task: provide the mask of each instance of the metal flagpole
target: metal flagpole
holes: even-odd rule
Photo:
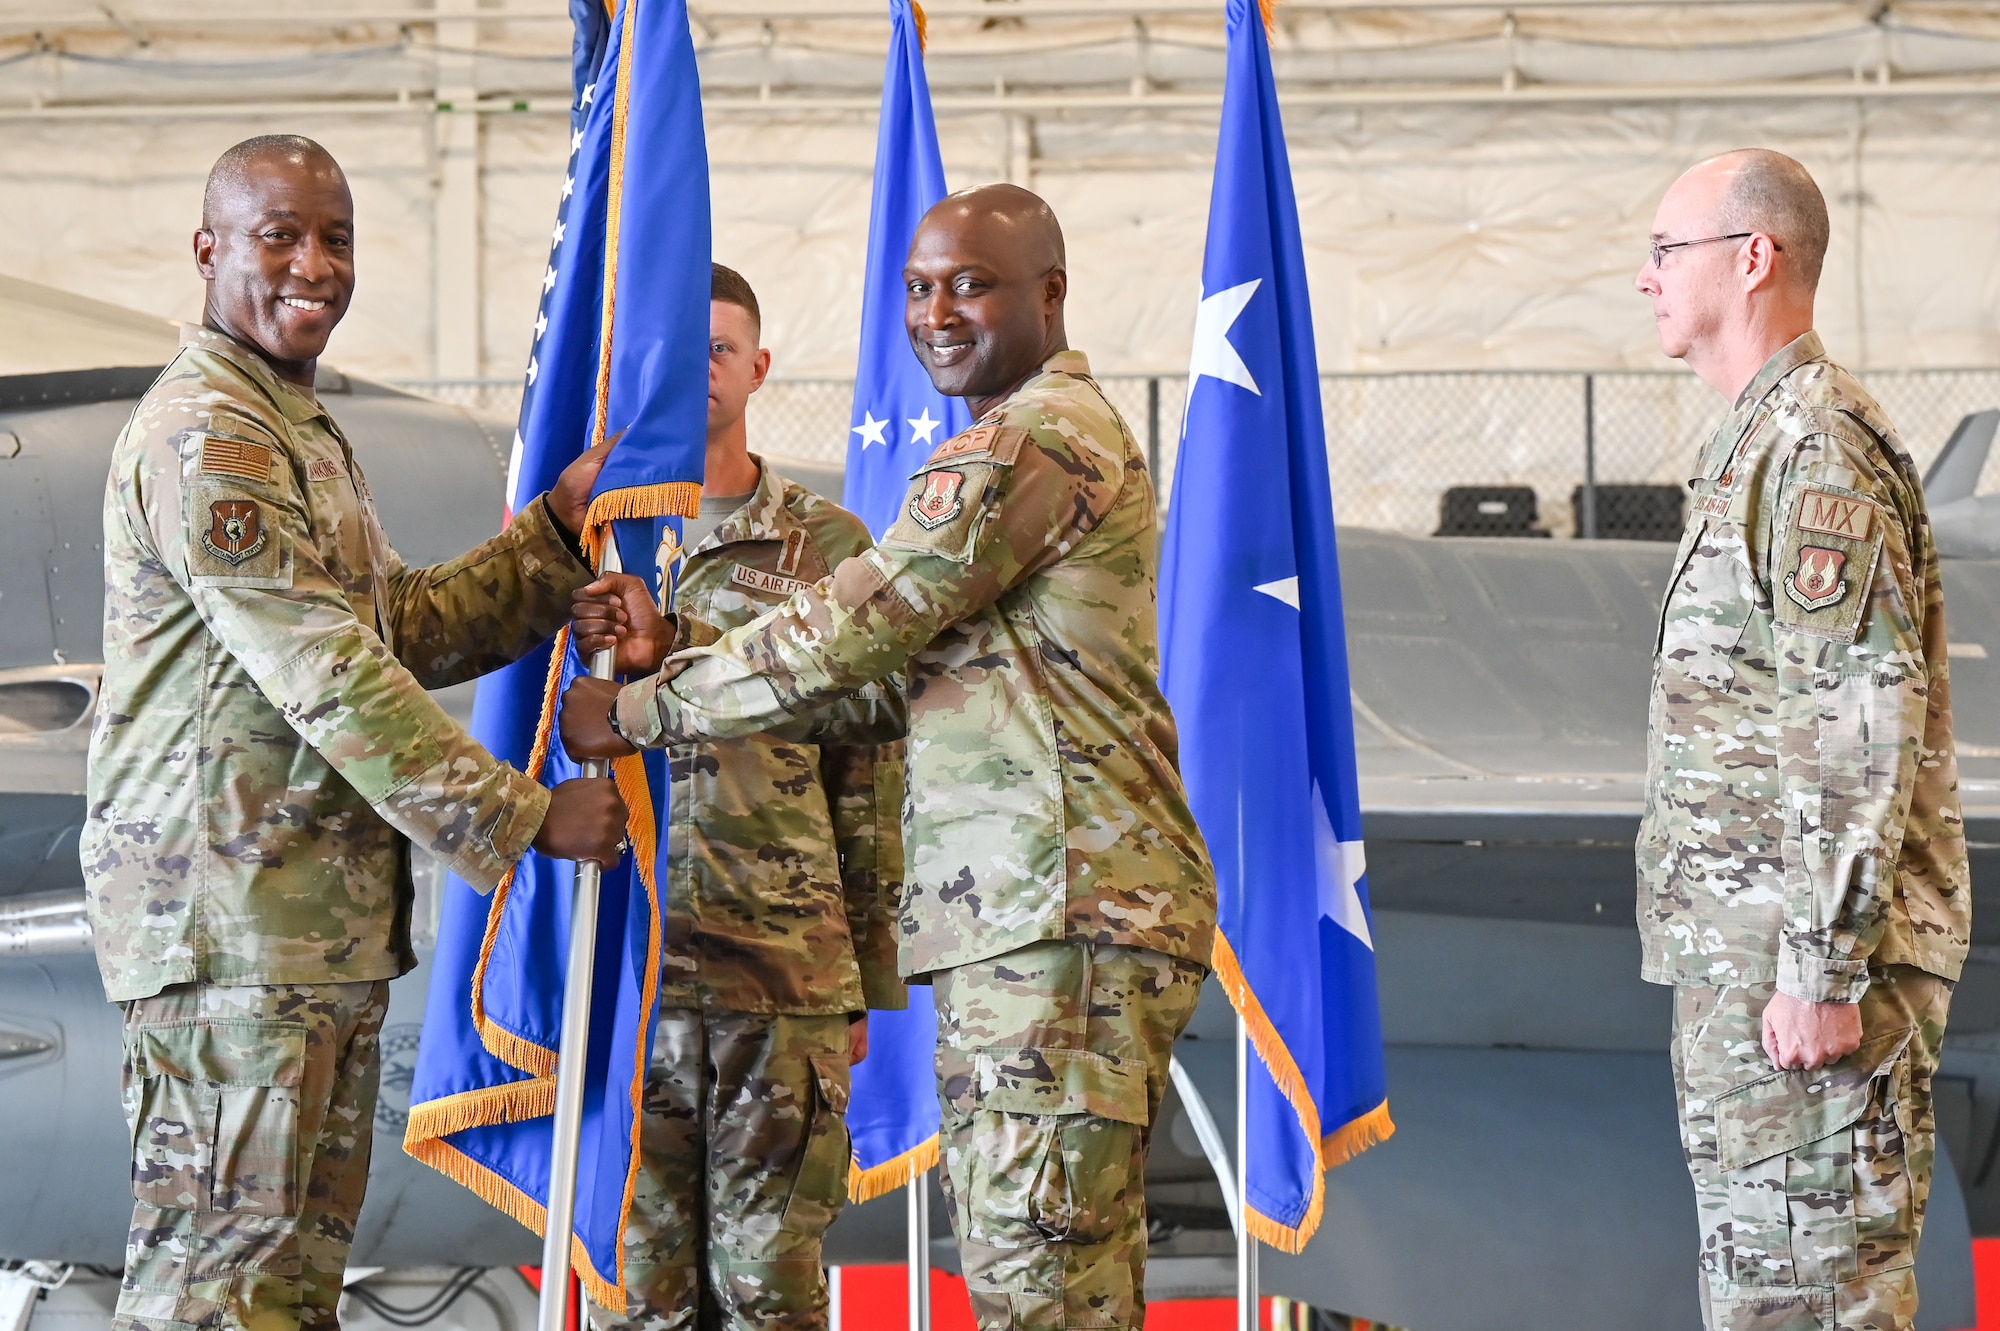
[[[553,1153],[549,1182],[536,1331],[566,1331],[571,1278],[571,1248],[595,957],[602,865],[586,860],[576,864],[553,1119]],[[599,574],[623,571],[615,538],[607,535]],[[613,650],[595,652],[589,666],[592,677],[608,679],[613,675]],[[608,774],[608,763],[590,760],[581,766],[584,778],[600,778]]]
[[[907,1186],[909,1331],[930,1331],[930,1280],[928,1170],[916,1174]]]
[[[1245,1020],[1237,1014],[1236,1138],[1236,1173],[1235,1184],[1238,1215],[1243,1219],[1237,1230],[1238,1331],[1259,1331],[1257,1243],[1248,1226],[1247,1178],[1248,1116],[1249,1042]]]

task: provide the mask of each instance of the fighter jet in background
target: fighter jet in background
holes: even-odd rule
[[[1424,1331],[1497,1331],[1549,1323],[1643,1331],[1695,1325],[1692,1195],[1680,1160],[1667,1064],[1668,992],[1639,982],[1631,849],[1640,811],[1647,685],[1670,552],[1657,544],[1433,538],[1348,530],[1340,541],[1395,1139],[1331,1173],[1325,1225],[1302,1257],[1264,1256],[1265,1291]],[[176,344],[171,324],[47,289],[0,278],[0,1258],[117,1267],[132,1206],[117,1088],[120,1032],[90,956],[77,854],[86,746],[101,659],[101,498],[111,441]],[[323,368],[320,387],[356,448],[394,542],[413,563],[456,554],[491,533],[502,517],[506,431],[453,408]],[[1979,904],[1971,963],[1957,992],[1937,1100],[1942,1145],[1922,1261],[1925,1327],[1971,1324],[1970,1235],[2000,1232],[2000,917]],[[1976,886],[2000,868],[2000,497],[1973,493],[2000,411],[1967,418],[1926,480],[1945,564],[1958,735]],[[393,985],[370,1194],[352,1259],[358,1268],[508,1265],[534,1261],[539,1245],[522,1228],[399,1151],[428,975],[423,969]],[[1233,1277],[1228,1217],[1187,1104],[1170,1096],[1147,1177],[1155,1240],[1149,1298],[1228,1293]],[[1177,1052],[1227,1142],[1233,1135],[1233,1020],[1214,990]],[[896,1263],[904,1257],[902,1207],[895,1197],[847,1211],[828,1239],[830,1261]],[[777,460],[794,478],[837,497],[838,472]],[[424,933],[434,881],[421,874],[417,932]],[[443,695],[454,715],[469,715],[469,687]],[[939,1264],[954,1262],[935,1204]]]

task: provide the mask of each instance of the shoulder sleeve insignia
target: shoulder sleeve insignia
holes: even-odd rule
[[[1794,524],[1799,530],[1842,537],[1854,541],[1864,541],[1869,538],[1874,512],[1874,506],[1865,499],[1841,494],[1816,486],[1805,486],[1801,492]]]
[[[209,526],[200,539],[202,546],[211,556],[233,567],[241,565],[265,549],[268,537],[263,529],[260,505],[253,499],[214,500],[209,507]]]
[[[207,434],[201,443],[199,471],[206,475],[226,475],[263,482],[269,480],[273,451],[266,445],[251,441]]]
[[[1843,643],[1855,642],[1867,613],[1872,582],[1884,539],[1881,513],[1875,503],[1864,497],[1810,484],[1800,487],[1791,507],[1789,524],[1774,569],[1773,617],[1776,626]]]
[[[925,474],[925,484],[922,490],[910,500],[908,510],[913,520],[927,530],[934,530],[957,516],[963,509],[961,492],[965,478],[962,472],[950,470],[934,470]]]
[[[928,465],[953,458],[986,451],[991,445],[997,432],[997,426],[983,424],[952,437],[940,444],[927,460]]]

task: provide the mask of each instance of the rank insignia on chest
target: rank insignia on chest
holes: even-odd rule
[[[1806,610],[1818,610],[1839,602],[1845,595],[1849,587],[1842,574],[1847,558],[1845,551],[1814,545],[1802,545],[1794,568],[1784,577],[1784,590],[1792,600]]]
[[[910,502],[909,511],[912,518],[927,530],[934,529],[956,517],[962,510],[961,490],[965,479],[963,473],[949,470],[938,470],[926,474],[924,489]]]
[[[806,542],[805,532],[795,529],[787,533],[777,570],[788,577],[798,574]]]
[[[221,500],[210,504],[210,525],[201,538],[202,545],[209,554],[233,566],[242,564],[264,548],[268,536],[262,531],[260,506],[253,500]]]

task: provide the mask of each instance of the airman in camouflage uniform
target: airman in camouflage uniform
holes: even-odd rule
[[[1645,979],[1677,986],[1674,1060],[1686,1152],[1702,1217],[1702,1290],[1708,1326],[1736,1331],[1910,1327],[1916,1306],[1914,1264],[1934,1155],[1931,1088],[1951,994],[1970,940],[1968,865],[1958,804],[1939,571],[1917,472],[1883,412],[1806,330],[1776,351],[1750,381],[1702,456],[1661,624],[1652,697],[1646,807],[1637,849]],[[1812,229],[1779,215],[1700,228],[1744,233],[1745,266],[1763,262],[1755,247],[1810,251]],[[1640,283],[1663,309],[1663,342],[1687,306],[1656,260]],[[1732,153],[1721,169],[1780,171],[1779,185],[1804,173],[1787,159]],[[1780,1007],[1848,1033],[1807,1049]]]
[[[643,1107],[639,1172],[624,1239],[627,1309],[622,1319],[596,1314],[599,1326],[658,1331],[695,1327],[758,1331],[825,1328],[829,1314],[820,1240],[846,1200],[850,1150],[845,1122],[850,1059],[865,1053],[867,1008],[903,1008],[907,995],[896,972],[894,918],[901,868],[902,743],[907,714],[898,680],[848,696],[797,727],[668,746],[672,794],[662,881],[664,936],[660,1008]],[[775,607],[872,543],[859,519],[789,480],[747,450],[746,405],[767,371],[755,294],[740,274],[716,264],[712,280],[707,458],[701,512],[683,531],[691,546],[674,590],[675,626],[670,630],[642,580],[613,574],[579,596],[575,629],[581,650],[616,647],[621,668],[646,675],[658,669],[670,640],[705,644]]]
[[[1210,954],[1215,910],[1212,873],[1177,773],[1174,722],[1159,688],[1154,606],[1156,507],[1142,452],[1077,353],[1063,347],[1061,237],[1041,200],[1013,187],[988,187],[947,198],[923,222],[908,261],[912,338],[939,388],[973,400],[976,426],[939,446],[914,479],[902,515],[877,546],[714,644],[674,655],[659,675],[615,691],[587,682],[566,697],[564,739],[572,753],[610,753],[698,738],[752,733],[792,719],[868,682],[907,668],[910,709],[901,970],[937,985],[944,1178],[975,1312],[983,1328],[1137,1327],[1143,1319],[1143,1161],[1174,1038],[1191,1014]]]
[[[527,505],[505,532],[459,559],[427,569],[406,568],[387,545],[347,441],[309,388],[311,365],[351,291],[351,209],[337,165],[309,140],[279,139],[240,144],[217,165],[199,239],[228,289],[210,292],[209,327],[186,328],[180,353],[138,405],[114,448],[104,510],[106,577],[105,667],[91,744],[82,861],[105,992],[125,1008],[124,1106],[133,1126],[134,1220],[115,1325],[129,1330],[331,1327],[366,1176],[389,978],[411,969],[409,840],[477,886],[490,887],[555,817],[551,803],[580,807],[491,758],[425,693],[511,661],[561,627],[574,591],[589,579],[545,496]],[[623,815],[607,783],[588,783],[592,840],[607,857]],[[564,482],[586,497],[595,462]],[[256,346],[214,325],[262,336]]]

